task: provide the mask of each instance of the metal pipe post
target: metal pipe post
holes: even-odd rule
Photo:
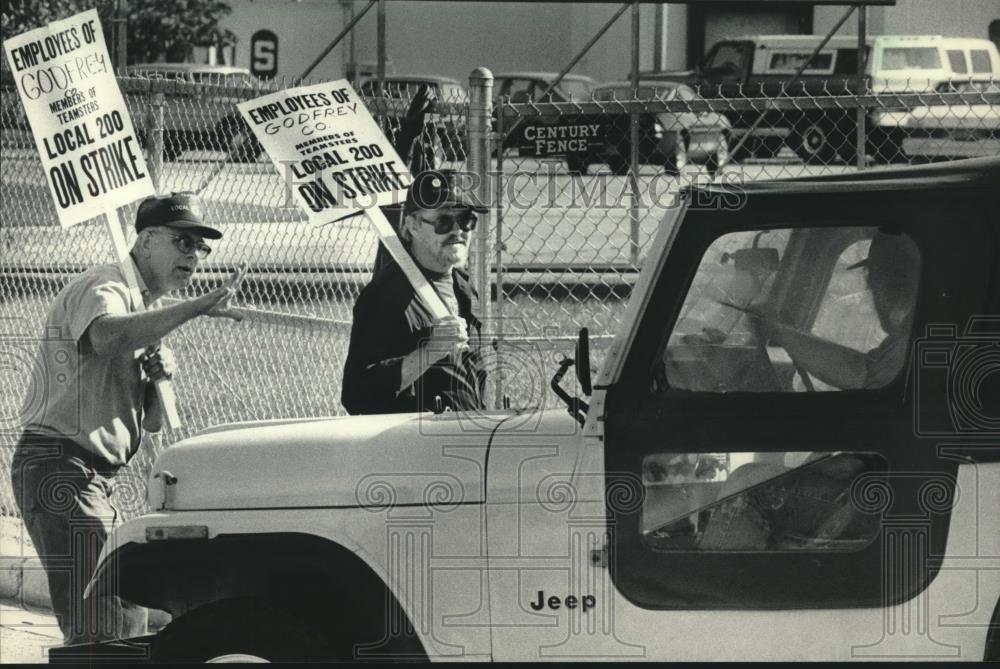
[[[476,191],[472,195],[479,204],[490,206],[489,155],[489,136],[492,113],[493,76],[491,71],[483,66],[472,71],[469,78],[468,137],[467,167]],[[488,278],[489,261],[489,220],[488,215],[475,230],[475,287],[479,294],[480,308],[480,315],[486,323],[490,323],[490,299]]]
[[[630,182],[630,208],[629,212],[630,226],[630,258],[633,265],[637,265],[639,254],[639,219],[638,206],[639,136],[639,114],[633,110],[630,114],[629,137],[630,151],[629,162],[630,166],[628,178]],[[638,88],[639,80],[640,3],[637,1],[632,3],[631,44],[631,65],[630,80],[633,93]]]
[[[148,110],[147,122],[150,160],[148,165],[152,184],[158,194],[160,190],[164,151],[164,124],[165,96],[163,92],[152,93],[151,103]]]
[[[867,6],[858,6],[858,35],[857,48],[858,52],[857,63],[857,81],[856,94],[860,95],[868,92],[863,90],[865,81],[866,59]],[[857,165],[859,169],[865,169],[866,163],[867,108],[860,106],[856,109],[856,116],[857,134],[856,138],[857,146]]]
[[[504,329],[504,299],[503,286],[504,280],[503,257],[504,247],[503,243],[504,177],[503,157],[505,141],[504,112],[502,101],[496,104],[496,134],[492,145],[496,151],[496,179],[494,211],[495,227],[493,293],[493,321],[494,341],[499,342],[502,338]],[[503,401],[503,380],[502,373],[494,373],[494,409],[501,409]],[[495,348],[496,361],[495,368],[498,370],[502,369],[502,350],[498,342]]]
[[[115,50],[114,63],[120,72],[123,72],[127,64],[127,24],[128,4],[127,0],[117,0],[116,5],[114,23],[114,48]]]
[[[386,73],[386,0],[378,0],[377,23],[377,88],[380,96],[385,96],[384,84]]]

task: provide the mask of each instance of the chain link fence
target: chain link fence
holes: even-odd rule
[[[494,102],[489,143],[481,148],[490,161],[469,178],[489,186],[493,209],[479,230],[470,263],[481,293],[492,406],[559,405],[547,389],[557,355],[569,354],[578,328],[590,328],[595,366],[619,325],[649,242],[681,188],[703,179],[739,181],[858,170],[876,164],[1000,154],[1000,89],[995,82],[962,82],[932,94],[706,98],[690,87],[659,83],[638,88],[601,87],[588,102]],[[254,140],[244,139],[234,104],[277,88],[232,87],[141,78],[120,79],[157,191],[197,191],[205,202],[207,219],[225,231],[184,298],[213,289],[241,262],[249,267],[239,299],[249,315],[240,323],[202,318],[189,322],[166,339],[180,363],[175,383],[184,428],[165,436],[152,436],[118,481],[115,498],[125,518],[145,510],[145,479],[155,455],[166,445],[206,427],[227,422],[340,415],[340,384],[355,297],[370,278],[378,243],[362,216],[321,227],[310,225],[292,201],[289,183],[275,171]],[[8,480],[19,411],[48,303],[65,282],[88,266],[114,260],[104,226],[87,223],[65,230],[59,227],[23,110],[12,87],[4,85],[0,102],[0,184],[0,473],[0,515],[17,515]],[[471,148],[469,98],[439,93],[437,107],[428,117],[424,135],[439,167],[465,171]],[[392,139],[415,89],[404,85],[365,100]],[[135,205],[120,212],[125,223],[134,221]]]

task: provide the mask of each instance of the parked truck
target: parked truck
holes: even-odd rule
[[[979,77],[1000,76],[1000,57],[994,44],[984,39],[897,35],[867,38],[864,76],[858,77],[857,37],[834,35],[810,61],[810,56],[823,40],[823,35],[755,35],[716,42],[694,70],[640,73],[642,78],[682,81],[696,87],[703,97],[731,99],[777,97],[808,98],[799,109],[768,112],[745,144],[746,153],[770,158],[785,144],[807,162],[825,164],[838,159],[849,163],[857,159],[857,110],[823,103],[822,98],[857,94],[934,93],[945,82],[968,79],[971,72],[979,72]],[[882,107],[872,115],[866,138],[866,152],[877,162],[893,162],[905,158],[901,146],[905,134],[900,127],[881,120],[909,109]],[[734,111],[727,113],[737,136],[749,129],[757,119],[759,111]],[[795,83],[791,80],[803,63],[808,63]]]
[[[52,661],[393,660],[707,660],[1000,659],[1000,364],[1000,158],[783,180],[691,186],[668,211],[650,247],[617,334],[592,384],[586,335],[553,371],[552,387],[564,405],[504,410],[292,419],[216,426],[169,446],[153,464],[148,484],[149,511],[119,527],[106,544],[89,591],[98,592],[113,578],[122,597],[172,614],[171,623],[157,634],[114,643],[53,649]],[[836,384],[800,352],[768,332],[790,329],[865,365],[864,381]],[[888,312],[874,280],[876,245],[886,240],[907,251],[889,267],[897,300]],[[517,354],[547,365],[542,354],[525,348]],[[576,365],[575,389],[564,389],[566,372]]]

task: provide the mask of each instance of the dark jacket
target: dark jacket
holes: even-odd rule
[[[350,414],[401,413],[435,410],[435,397],[440,397],[442,406],[457,410],[484,409],[483,396],[486,377],[478,350],[482,324],[471,311],[473,291],[464,272],[453,271],[455,294],[459,307],[459,314],[469,325],[470,350],[463,353],[460,363],[456,365],[450,355],[434,364],[409,388],[399,391],[402,360],[430,336],[433,318],[417,297],[414,290],[397,264],[393,260],[382,268],[360,294],[354,307],[350,342],[342,383],[342,404]]]

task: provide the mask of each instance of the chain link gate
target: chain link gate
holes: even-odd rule
[[[848,145],[858,146],[848,120],[863,113],[868,125],[866,145],[871,162],[907,162],[971,155],[1000,155],[1000,87],[992,81],[961,82],[937,93],[849,96],[712,98],[681,88],[599,89],[594,100],[568,103],[492,101],[488,74],[476,71],[468,99],[442,99],[426,128],[439,166],[463,171],[494,210],[476,234],[470,261],[487,326],[492,406],[561,406],[547,388],[559,355],[568,354],[580,326],[591,330],[595,366],[618,327],[649,242],[680,189],[701,179],[740,181],[857,170]],[[154,457],[168,444],[211,425],[239,421],[341,414],[340,383],[355,297],[370,278],[377,242],[363,220],[352,219],[314,228],[291,202],[290,185],[277,175],[253,141],[236,141],[240,127],[234,104],[271,90],[123,77],[120,81],[159,192],[198,190],[205,201],[207,218],[226,232],[185,297],[213,289],[240,261],[249,264],[239,301],[251,311],[241,324],[197,318],[167,338],[181,366],[175,381],[184,428],[165,437],[150,436],[133,462],[117,478],[115,500],[126,518],[145,511],[145,480]],[[0,515],[17,516],[9,485],[10,457],[18,435],[17,418],[46,308],[60,287],[84,268],[114,259],[103,228],[85,223],[67,230],[59,227],[23,110],[9,82],[4,82],[0,107],[0,184],[0,494]],[[392,139],[415,90],[402,89],[366,103]],[[756,132],[733,154],[743,130],[764,112]],[[121,214],[125,222],[134,220],[135,204]]]

